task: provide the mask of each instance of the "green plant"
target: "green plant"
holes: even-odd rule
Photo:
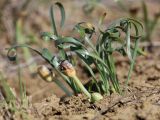
[[[131,8],[124,4],[126,3],[122,0],[115,0],[119,6],[119,7],[123,8],[121,9],[127,12],[134,18],[141,20],[144,26],[144,31],[145,29],[144,35],[142,37],[142,41],[147,41],[151,42],[151,37],[153,33],[153,32],[156,27],[158,23],[158,21],[160,17],[160,12],[156,13],[153,18],[152,20],[150,17],[148,11],[149,7],[147,7],[146,2],[143,0],[141,1],[142,13],[142,17],[138,17],[137,15],[139,11],[139,8],[137,7]]]
[[[44,58],[53,68],[58,75],[65,80],[75,93],[84,92],[89,99],[93,102],[97,101],[102,98],[101,94],[109,94],[112,92],[116,92],[122,95],[122,89],[120,86],[119,81],[116,74],[116,69],[114,61],[113,52],[117,52],[123,55],[127,55],[130,61],[130,68],[128,73],[128,77],[126,81],[126,86],[131,75],[137,54],[141,54],[143,53],[139,47],[138,49],[138,44],[141,37],[140,33],[143,28],[141,24],[136,20],[129,18],[123,18],[115,21],[111,24],[104,30],[102,30],[101,25],[103,21],[106,14],[103,15],[100,19],[98,30],[97,32],[96,29],[92,24],[84,22],[79,23],[75,25],[74,30],[79,34],[79,38],[70,37],[66,37],[58,34],[54,17],[53,10],[53,6],[51,6],[50,12],[52,24],[53,32],[42,32],[42,38],[46,40],[50,40],[54,41],[55,45],[58,50],[58,57],[52,53],[46,48],[44,48],[40,51],[33,48],[27,45],[16,45],[11,47],[8,51],[8,56],[11,60],[15,59],[16,55],[10,56],[9,54],[15,50],[20,47],[26,47],[34,51]],[[92,80],[98,91],[93,91],[92,89],[88,92],[84,87],[76,75],[76,71],[72,67],[72,65],[76,66],[75,62],[67,51],[75,53],[77,56],[88,70],[92,76]],[[60,8],[62,20],[61,18],[61,28],[64,24],[65,18],[65,12],[62,4],[58,2],[54,4]],[[99,77],[97,79],[93,70],[91,66],[93,66],[97,69],[99,73]],[[69,65],[69,67],[63,65],[65,59]],[[96,34],[96,44],[94,44],[94,38],[92,37]],[[69,70],[70,74],[66,73],[67,68],[71,68]],[[92,85],[89,86],[92,88]]]
[[[26,88],[21,77],[21,70],[20,66],[18,66],[17,75],[18,73],[18,78],[20,93],[20,97],[21,107],[28,107],[28,99],[26,95]],[[15,104],[17,102],[16,95],[15,97],[11,90],[8,89],[11,89],[9,85],[7,83],[5,79],[3,77],[1,72],[1,80],[2,86],[4,89],[5,94],[7,94],[6,99],[9,103],[11,101],[12,103],[12,98]],[[8,56],[11,61],[16,61],[17,65],[19,63],[18,59],[15,59],[15,55],[16,57],[17,55],[15,50],[12,50],[12,51],[8,53]],[[9,97],[9,98],[7,97],[8,95]],[[10,97],[11,96],[13,97]]]
[[[70,63],[66,60],[64,61],[62,61],[60,65],[60,69],[61,69],[63,73],[64,71],[64,74],[73,80],[77,87],[79,87],[79,88],[89,99],[90,100],[93,102],[97,101],[103,98],[101,94],[97,93],[93,92],[95,93],[90,94],[83,85],[79,79],[76,74],[76,70],[74,68],[71,63]]]
[[[22,82],[21,78],[20,77],[20,68],[18,71],[19,86],[20,88],[20,99],[17,97],[15,91],[13,91],[13,90],[7,82],[2,73],[1,71],[0,74],[0,82],[1,88],[3,92],[3,96],[4,98],[3,100],[4,102],[1,101],[1,103],[3,103],[0,107],[3,107],[3,109],[7,110],[10,115],[9,117],[8,115],[9,119],[13,119],[13,117],[16,113],[20,114],[23,119],[29,119],[24,110],[24,109],[28,107],[28,100],[26,95],[26,91],[23,83]],[[4,115],[3,117],[5,117]]]
[[[160,12],[155,15],[153,20],[152,21],[149,17],[148,9],[145,2],[143,0],[142,3],[143,15],[143,19],[145,31],[145,35],[143,36],[143,40],[151,41],[151,36],[155,28],[158,23],[158,21],[160,17]]]
[[[0,83],[2,88],[4,92],[4,97],[5,103],[9,105],[11,107],[11,111],[15,111],[16,109],[16,98],[13,92],[13,91],[9,85],[7,84],[6,80],[3,75],[1,71],[0,72]]]
[[[16,40],[17,44],[24,44],[27,42],[25,41],[27,37],[23,35],[22,30],[23,32],[23,22],[22,18],[19,18],[16,22]],[[24,59],[27,60],[31,58],[32,56],[29,50],[27,49],[29,48],[23,48]],[[35,73],[35,70],[37,66],[36,63],[33,63],[33,64],[29,66],[29,69],[31,73]]]

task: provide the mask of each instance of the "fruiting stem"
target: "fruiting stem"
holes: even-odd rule
[[[90,94],[85,88],[78,78],[77,76],[72,76],[74,77],[70,77],[74,80],[75,83],[86,96],[90,99],[91,99],[91,95]]]
[[[82,92],[88,97],[91,102],[99,101],[99,100],[103,98],[103,96],[102,95],[98,93],[94,93],[90,94],[85,88],[81,82],[78,78],[76,74],[76,70],[74,68],[71,63],[70,63],[66,60],[64,61],[62,61],[60,65],[61,70],[63,70],[64,74],[73,80],[73,81],[81,91]]]

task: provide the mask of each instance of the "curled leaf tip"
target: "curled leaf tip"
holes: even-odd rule
[[[17,53],[15,49],[13,48],[9,50],[7,54],[8,59],[11,61],[15,61],[17,56]]]

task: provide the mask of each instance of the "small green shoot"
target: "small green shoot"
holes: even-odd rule
[[[20,104],[17,97],[13,90],[7,82],[5,78],[4,78],[2,73],[0,71],[0,83],[4,93],[3,92],[4,96],[4,102],[3,102],[4,104],[2,105],[6,107],[3,107],[3,109],[6,108],[4,109],[8,110],[8,112],[10,115],[8,119],[13,119],[13,115],[14,117],[15,113],[19,113],[22,117],[24,119],[28,119],[28,115],[24,112],[24,108],[27,108],[28,106],[28,99],[26,99],[26,93],[23,86],[24,86],[21,80],[19,80],[19,85],[21,90],[20,91]]]
[[[147,41],[151,42],[151,37],[153,32],[155,28],[158,23],[158,21],[160,17],[160,12],[155,15],[153,20],[152,21],[149,17],[148,9],[146,4],[144,0],[142,2],[143,16],[144,25],[145,31],[145,35],[143,36],[143,40],[147,40]]]
[[[158,23],[160,16],[160,12],[156,13],[153,17],[153,19],[151,19],[148,11],[149,9],[149,7],[147,7],[146,2],[147,1],[143,0],[141,2],[142,13],[142,17],[138,17],[137,15],[139,11],[139,8],[138,7],[132,8],[128,7],[123,0],[115,0],[119,6],[120,7],[125,11],[129,13],[131,16],[132,17],[138,19],[143,22],[145,32],[144,33],[142,37],[142,41],[146,41],[151,42],[151,38],[154,31],[154,30],[158,24]]]
[[[2,85],[2,89],[4,90],[5,97],[4,95],[6,103],[8,104],[11,109],[12,112],[15,112],[16,110],[16,97],[13,92],[13,91],[9,85],[8,84],[2,73],[0,71],[0,84]]]
[[[28,116],[24,111],[24,109],[28,107],[29,105],[29,104],[26,94],[26,90],[24,84],[23,85],[20,72],[20,68],[18,71],[18,76],[20,91],[20,100],[17,96],[15,92],[10,86],[7,82],[2,73],[1,71],[0,74],[0,83],[4,96],[3,94],[4,98],[4,100],[3,104],[4,102],[3,106],[5,106],[5,109],[9,111],[7,112],[9,112],[11,116],[8,117],[10,118],[11,120],[16,112],[17,114],[17,112],[21,114],[22,116],[22,118],[26,118],[27,120]]]
[[[17,70],[19,85],[20,93],[20,97],[21,107],[23,108],[27,108],[29,105],[28,96],[27,98],[26,91],[26,87],[23,82],[24,82],[21,76],[22,76],[21,73],[22,69],[21,71],[20,65],[19,67],[18,65],[18,70]],[[19,62],[17,58],[16,63],[19,65]]]
[[[23,35],[22,31],[23,29],[22,24],[22,20],[23,19],[19,18],[16,23],[16,38],[17,44],[25,44],[26,42],[25,41],[26,37]],[[31,53],[30,52],[27,48],[23,48],[24,55],[24,59],[27,60],[32,57]],[[36,63],[33,63],[33,64],[29,66],[29,69],[31,73],[35,73],[35,70],[37,66]]]

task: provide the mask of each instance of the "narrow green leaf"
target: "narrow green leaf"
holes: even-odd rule
[[[67,87],[63,84],[65,83],[63,83],[59,80],[57,79],[53,81],[65,92],[67,96],[72,96],[72,93],[67,89],[69,88],[65,88]]]
[[[50,8],[50,17],[51,15],[52,28],[55,35],[58,36],[58,34],[55,21],[54,16],[54,9],[53,4]],[[64,8],[62,4],[58,2],[56,2],[55,5],[57,5],[59,7],[61,14],[61,22],[60,26],[63,27],[65,20],[65,12]]]
[[[16,40],[17,44],[25,44],[25,40],[26,38],[23,34],[23,22],[21,18],[19,18],[16,22]],[[27,49],[29,48],[23,48],[23,50],[22,48],[25,60],[27,60],[32,57],[32,56],[29,50]],[[29,68],[30,72],[33,73],[35,72],[35,69],[37,65],[36,64],[35,62],[34,64],[30,65]]]
[[[43,57],[47,59],[49,61],[51,61],[53,57],[53,56],[49,51],[47,48],[43,48],[41,53]]]
[[[135,42],[135,46],[133,54],[133,61],[132,59],[131,64],[129,69],[128,76],[126,82],[126,88],[128,84],[129,79],[130,81],[131,74],[133,70],[135,62],[135,61],[137,54],[138,46],[139,40],[136,40]]]
[[[128,24],[127,28],[126,39],[127,47],[126,45],[127,49],[126,47],[128,57],[130,60],[131,62],[132,60],[131,52],[130,45],[131,47],[130,34],[130,24]]]
[[[142,0],[142,6],[144,17],[144,21],[145,25],[147,28],[145,29],[149,29],[149,25],[148,27],[149,24],[148,21],[149,23],[148,18],[148,13],[146,5],[144,1],[145,0]]]
[[[61,44],[68,43],[78,46],[82,46],[85,47],[81,42],[74,38],[70,37],[61,37],[63,38],[59,38],[56,42],[57,45]]]
[[[17,48],[21,48],[25,47],[30,49],[31,50],[32,50],[38,54],[41,55],[41,52],[31,47],[26,44],[18,44],[20,45],[15,45],[8,49],[7,56],[9,57],[10,56],[10,52],[13,52],[11,51],[15,49],[16,51]]]
[[[57,36],[52,33],[48,32],[42,32],[41,35],[42,39],[44,39],[46,41],[53,40],[57,40],[59,38]]]
[[[6,98],[5,98],[8,103],[15,101],[16,98],[15,97],[10,87],[7,83],[5,78],[3,76],[1,72],[0,73],[0,82],[2,86],[2,88],[3,88],[6,95]]]
[[[50,9],[50,14],[51,18],[52,26],[53,33],[57,36],[58,36],[58,34],[56,26],[54,17],[53,6],[51,6]]]
[[[55,4],[59,7],[61,14],[61,22],[60,26],[63,27],[65,22],[65,10],[63,6],[60,2],[56,2]]]

